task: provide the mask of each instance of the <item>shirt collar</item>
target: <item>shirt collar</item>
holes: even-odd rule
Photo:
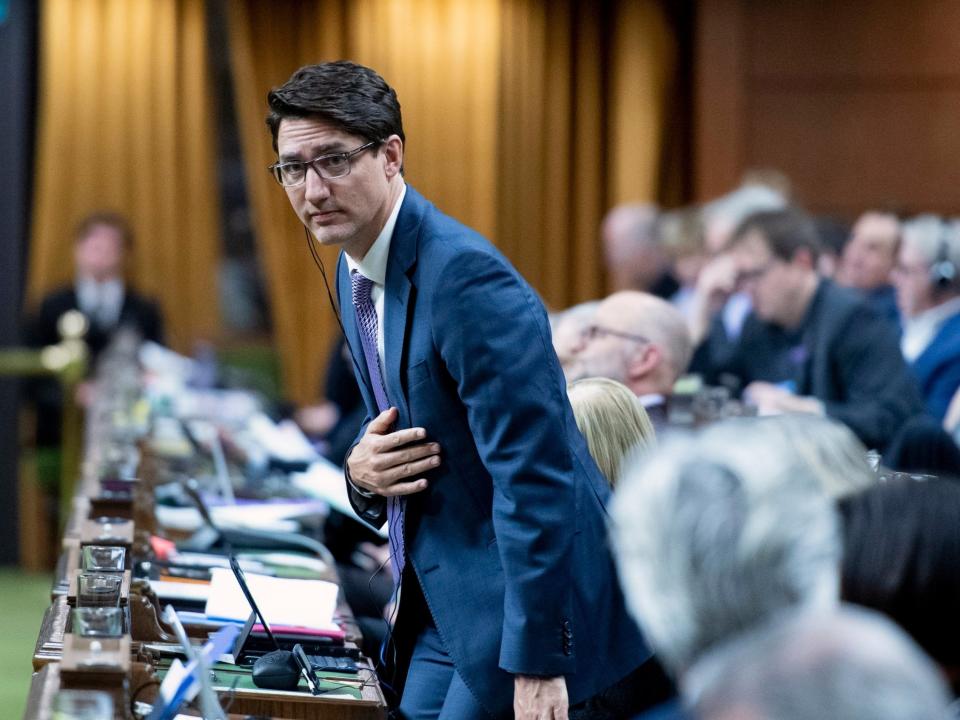
[[[406,186],[404,182],[400,194],[387,220],[377,238],[362,260],[357,262],[350,255],[345,253],[348,268],[351,272],[355,270],[382,287],[385,283],[389,251],[393,233],[406,192]]]
[[[640,403],[644,408],[648,408],[664,404],[665,402],[665,396],[661,394],[652,393],[642,395],[637,398]]]

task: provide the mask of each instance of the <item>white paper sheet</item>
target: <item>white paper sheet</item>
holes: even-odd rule
[[[269,624],[297,626],[318,629],[328,629],[333,623],[339,589],[337,585],[326,581],[279,578],[247,573],[246,578],[254,599]],[[205,610],[207,617],[238,621],[245,621],[249,616],[251,609],[236,579],[230,570],[214,567]]]

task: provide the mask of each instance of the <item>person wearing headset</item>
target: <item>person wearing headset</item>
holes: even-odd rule
[[[902,244],[893,274],[898,306],[903,317],[902,351],[919,383],[928,411],[938,419],[943,420],[951,399],[960,385],[960,227],[955,221],[949,222],[933,215],[922,215],[905,223]]]

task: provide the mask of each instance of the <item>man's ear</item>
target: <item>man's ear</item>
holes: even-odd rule
[[[799,247],[794,253],[792,260],[792,262],[807,270],[816,270],[816,265],[812,251],[808,248],[804,247]]]
[[[628,359],[626,376],[631,381],[636,381],[647,377],[659,367],[663,359],[663,354],[659,347],[652,343],[644,343],[633,352]]]
[[[400,173],[403,166],[403,143],[398,135],[393,134],[384,141],[382,149],[387,177],[390,178]]]

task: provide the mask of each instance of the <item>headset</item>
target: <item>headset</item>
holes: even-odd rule
[[[954,286],[958,279],[958,270],[956,264],[950,257],[950,249],[952,237],[951,229],[949,224],[941,221],[937,256],[930,268],[930,281],[937,290],[947,290]]]

